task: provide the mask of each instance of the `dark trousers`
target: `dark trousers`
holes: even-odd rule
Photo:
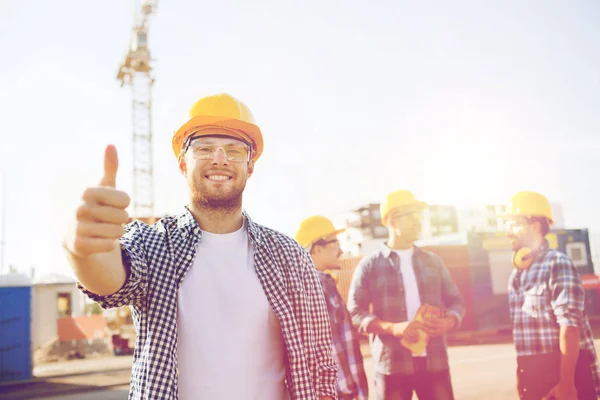
[[[551,353],[528,356],[517,357],[517,383],[520,400],[538,400],[542,398],[558,383],[560,376],[560,361],[561,357],[560,353]],[[579,355],[575,371],[575,384],[578,394],[578,399],[583,400],[594,400],[597,398],[595,392],[595,386],[592,373],[592,364],[594,361],[594,356],[588,351],[581,350]]]
[[[375,381],[376,392],[378,400],[411,400],[414,392],[417,396],[419,400],[454,400],[449,370],[433,372],[427,371],[425,358],[418,357],[413,359],[415,371],[412,375],[384,375],[376,372]]]

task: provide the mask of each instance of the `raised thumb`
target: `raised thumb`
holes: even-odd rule
[[[105,150],[104,163],[104,175],[101,180],[100,183],[101,186],[106,186],[114,188],[116,187],[116,177],[118,169],[118,156],[116,148],[114,145],[108,145]]]

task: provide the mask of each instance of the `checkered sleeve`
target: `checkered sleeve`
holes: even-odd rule
[[[375,315],[369,312],[369,308],[372,301],[369,278],[369,272],[371,268],[371,262],[369,257],[365,257],[358,264],[353,274],[348,296],[348,309],[355,327],[362,333],[367,332],[367,328],[372,321],[376,319]]]
[[[582,327],[583,323],[585,294],[581,279],[577,270],[570,259],[564,255],[559,253],[552,262],[552,266],[550,272],[549,286],[551,291],[551,305],[558,324],[562,326],[567,326]]]
[[[338,368],[332,354],[333,348],[331,327],[328,313],[322,286],[312,260],[307,252],[303,252],[303,258],[302,262],[305,270],[305,286],[307,293],[307,302],[313,325],[316,351],[315,358],[317,365],[317,370],[316,391],[319,396],[330,396],[337,400],[337,382]]]
[[[105,309],[115,308],[132,305],[141,305],[146,295],[146,283],[147,269],[146,254],[143,244],[143,229],[149,229],[149,227],[140,221],[135,221],[125,226],[125,233],[120,240],[120,244],[123,263],[127,273],[126,281],[118,291],[110,295],[103,296],[90,292],[78,281],[77,286],[85,295]]]
[[[442,283],[441,292],[443,302],[446,309],[446,313],[457,317],[458,321],[456,328],[460,325],[465,313],[465,303],[458,289],[452,279],[448,270],[441,259],[437,255],[432,255],[435,259],[435,263],[439,266]]]

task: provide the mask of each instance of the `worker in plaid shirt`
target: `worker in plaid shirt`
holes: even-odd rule
[[[553,222],[552,209],[547,199],[539,193],[524,191],[515,195],[508,206],[506,215],[508,235],[512,240],[514,268],[510,278],[508,295],[513,328],[513,337],[517,354],[517,367],[518,391],[521,399],[554,399],[558,400],[595,399],[600,396],[600,376],[592,332],[584,309],[585,293],[579,273],[571,260],[564,254],[550,248],[546,237]]]
[[[336,229],[330,220],[322,216],[312,216],[302,222],[296,234],[296,240],[310,252],[319,276],[327,304],[332,332],[334,358],[338,365],[338,399],[343,400],[368,400],[368,382],[365,372],[358,333],[354,327],[345,304],[336,286],[336,282],[330,273],[341,268],[341,261],[340,257],[342,253],[337,236],[345,229]]]
[[[99,186],[86,189],[76,214],[73,229],[65,238],[64,245],[82,291],[105,308],[131,306],[137,333],[129,400],[243,399],[264,400],[330,400],[336,398],[337,365],[333,359],[330,325],[322,289],[310,255],[292,238],[253,222],[242,208],[242,194],[263,149],[263,137],[247,106],[228,94],[204,97],[192,106],[190,118],[173,134],[172,145],[182,175],[189,189],[189,203],[179,215],[166,216],[151,226],[137,220],[127,225],[129,196],[115,188],[118,161],[115,146],[108,146],[105,154],[104,175]]]
[[[410,191],[400,190],[388,195],[380,205],[382,222],[388,229],[390,235],[386,244],[361,260],[354,273],[349,293],[348,307],[355,325],[359,330],[370,334],[373,360],[376,364],[375,386],[378,400],[411,400],[415,391],[419,399],[449,400],[454,398],[451,382],[445,338],[446,333],[459,326],[465,311],[464,303],[444,264],[438,257],[415,246],[421,230],[420,215],[427,205],[417,200]],[[441,317],[422,322],[413,320],[421,305],[437,306],[445,311]],[[401,339],[416,343],[420,330],[426,332],[430,339],[423,354],[414,354],[401,344]]]

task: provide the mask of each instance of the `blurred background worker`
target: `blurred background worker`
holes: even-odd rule
[[[580,276],[572,261],[564,254],[550,248],[546,238],[553,220],[551,205],[543,195],[533,192],[523,191],[514,196],[508,206],[506,215],[508,236],[512,239],[514,268],[509,281],[509,304],[513,327],[513,337],[516,348],[518,369],[517,378],[518,391],[521,399],[536,399],[544,398],[561,400],[582,399],[595,399],[600,396],[599,373],[592,332],[584,307],[585,293]]]
[[[423,202],[416,200],[413,194],[406,190],[399,190],[388,195],[380,205],[382,224],[388,228],[389,235],[387,243],[362,259],[355,270],[349,292],[348,307],[355,325],[362,332],[367,332],[371,334],[372,356],[376,363],[375,383],[378,400],[411,400],[415,391],[419,399],[434,399],[439,400],[454,399],[449,370],[447,350],[444,335],[459,325],[465,312],[465,305],[444,264],[436,255],[422,250],[414,245],[421,232],[420,214],[428,206]],[[417,322],[413,320],[421,304],[435,306],[447,310],[443,316],[432,321]],[[414,354],[401,344],[401,337],[411,342],[417,341],[419,328],[431,337],[424,353]]]
[[[296,240],[309,251],[319,276],[325,297],[331,325],[333,344],[333,355],[338,364],[338,399],[343,400],[368,400],[368,382],[365,372],[358,334],[353,325],[345,304],[336,286],[336,282],[330,274],[341,268],[341,250],[337,235],[341,233],[346,229],[336,229],[330,220],[322,216],[312,216],[302,222],[296,234]]]

